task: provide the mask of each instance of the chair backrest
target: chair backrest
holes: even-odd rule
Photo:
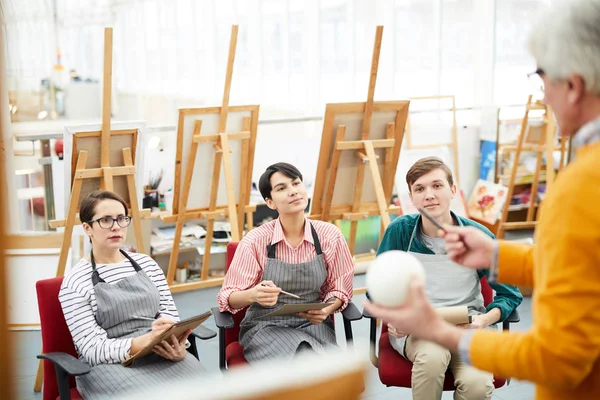
[[[66,323],[58,296],[61,285],[63,281],[63,277],[57,277],[55,278],[37,281],[36,288],[41,327],[42,346],[43,353],[57,352],[63,352],[78,358],[71,334]],[[44,400],[56,399],[58,396],[58,389],[55,370],[53,365],[50,361],[44,360],[43,395]],[[75,387],[75,381],[73,377],[70,380],[70,387]]]
[[[485,276],[480,280],[481,288],[481,292],[483,296],[484,302],[485,307],[493,301],[493,290],[490,286],[488,280],[486,276]],[[382,333],[387,332],[387,326],[386,324],[382,324]]]
[[[489,282],[486,276],[485,276],[480,280],[481,288],[481,292],[483,296],[485,306],[489,305],[493,300],[493,289],[490,287]]]

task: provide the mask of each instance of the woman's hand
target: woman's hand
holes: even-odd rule
[[[311,323],[316,325],[322,323],[331,313],[332,312],[327,309],[329,308],[323,308],[325,309],[315,310],[310,310],[306,312],[302,313],[298,313],[297,315],[307,320]]]
[[[302,313],[298,313],[297,315],[307,320],[313,324],[319,324],[326,320],[329,316],[341,307],[344,303],[339,299],[334,297],[334,301],[329,306],[319,310],[310,310],[306,312]]]
[[[168,318],[164,317],[160,317],[152,322],[152,327],[151,331],[145,334],[132,339],[130,351],[130,355],[132,356],[136,354],[145,347],[149,345],[156,337],[160,336],[163,332],[171,327],[175,322]]]
[[[152,322],[152,327],[151,334],[152,338],[154,338],[158,336],[175,324],[175,321],[165,317],[161,317]]]
[[[173,334],[167,339],[158,344],[153,348],[153,352],[161,356],[166,359],[173,361],[180,361],[184,359],[187,351],[185,344],[188,337],[191,333],[193,331],[188,329],[179,341]]]
[[[251,297],[252,302],[255,302],[259,304],[264,307],[268,307],[273,306],[277,303],[279,293],[281,292],[281,288],[277,287],[272,281],[266,280],[256,285],[252,290]]]

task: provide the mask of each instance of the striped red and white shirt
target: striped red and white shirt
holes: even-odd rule
[[[276,244],[276,258],[284,262],[296,264],[310,261],[316,257],[316,252],[309,222],[313,225],[320,242],[327,272],[327,277],[321,289],[321,300],[325,302],[335,297],[341,300],[343,304],[337,311],[343,310],[352,298],[354,267],[353,259],[345,239],[339,228],[330,223],[322,221],[305,219],[303,241],[294,249],[285,238],[279,218],[250,231],[239,243],[221,289],[218,294],[218,301],[220,310],[235,313],[240,310],[231,308],[229,304],[229,297],[232,292],[250,289],[262,281],[263,273],[267,258],[267,245],[271,243]]]

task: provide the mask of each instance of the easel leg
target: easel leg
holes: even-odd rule
[[[377,163],[377,160],[373,145],[371,141],[365,141],[365,148],[367,156],[369,159],[369,168],[371,172],[373,183],[374,183],[377,200],[382,222],[385,227],[389,226],[390,222],[389,210],[389,206],[386,202],[386,199],[381,180]]]
[[[205,244],[201,274],[201,279],[204,280],[208,279],[210,265],[211,251],[214,232],[214,223],[215,223],[214,219],[209,219],[207,225],[207,231],[206,235]]]
[[[359,210],[361,202],[364,179],[365,167],[365,163],[361,161],[358,165],[357,171],[356,184],[354,196],[354,201],[352,211],[356,212]],[[354,256],[356,240],[358,221],[354,220],[351,223],[349,241],[349,247],[350,253]]]
[[[247,230],[248,232],[253,229],[253,213],[252,211],[248,211],[247,213],[246,211],[246,218]]]
[[[211,252],[214,233],[214,224],[215,222],[213,218],[209,218],[207,222],[207,231],[204,246],[205,247],[204,251],[201,275],[202,280],[208,279],[210,264]],[[214,210],[216,206],[216,202],[219,184],[220,174],[221,170],[220,170],[224,149],[221,147],[220,149],[216,148],[215,156],[214,160],[211,191],[210,198],[209,210]],[[234,208],[234,216],[236,211]],[[233,225],[232,228],[232,234],[233,232]]]
[[[238,225],[239,238],[243,237],[244,225],[244,214],[245,206],[249,203],[251,186],[251,176],[245,171],[249,163],[249,153],[250,139],[243,139],[241,142],[241,160],[240,183],[240,188],[237,208],[238,206]],[[251,126],[251,118],[247,117],[243,119],[242,126],[242,132],[250,132]],[[246,222],[248,231],[251,229],[250,225],[251,223],[250,218],[247,218]]]
[[[231,157],[228,137],[226,133],[221,133],[221,141],[223,168],[225,176],[226,191],[227,197],[228,209],[231,231],[232,241],[239,242],[240,238],[240,233],[238,229],[238,219],[232,173],[231,162]]]
[[[43,360],[39,360],[34,386],[34,392],[38,393],[41,392],[43,384],[43,373],[44,369],[43,364]]]
[[[81,190],[83,182],[81,178],[78,177],[78,172],[86,168],[87,158],[87,151],[81,151],[78,157],[76,167],[76,171],[70,198],[63,239],[58,263],[56,276],[63,276],[65,269],[68,255],[71,244],[74,223],[79,204],[79,199],[81,194]]]
[[[187,205],[193,172],[194,165],[197,153],[198,145],[198,141],[192,140],[190,151],[188,155],[188,160],[182,188],[182,192],[179,198],[178,211],[174,237],[167,274],[167,282],[169,286],[173,284],[176,270],[181,242],[182,231],[185,221]],[[202,123],[201,119],[195,121],[193,136],[194,137],[200,134]]]
[[[341,156],[341,151],[334,148],[331,163],[329,175],[329,179],[327,183],[323,208],[321,220],[328,221],[332,202],[339,164]],[[336,132],[336,144],[344,140],[345,133],[346,129],[346,125],[339,125]]]
[[[142,223],[139,211],[139,206],[135,184],[135,179],[134,175],[130,174],[126,176],[128,188],[131,211],[136,239],[137,253],[145,253],[142,231]],[[122,150],[123,152],[124,164],[127,166],[133,167],[132,153],[130,148],[126,148]]]

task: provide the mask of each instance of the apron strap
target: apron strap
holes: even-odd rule
[[[271,259],[275,259],[276,257],[275,244],[268,244],[267,247],[267,257]]]
[[[90,257],[92,269],[92,279],[93,287],[99,283],[106,283],[104,279],[100,276],[97,270],[95,261],[93,253],[93,249],[90,253]],[[142,270],[138,263],[130,257],[127,253],[120,249],[121,254],[127,259],[129,260],[136,272],[140,272]]]
[[[317,255],[321,255],[322,254],[322,250],[321,245],[317,234],[312,224],[310,224],[312,236],[314,241],[314,244]]]
[[[134,260],[124,251],[120,249],[121,254],[126,258],[129,260],[136,272],[138,272],[142,271],[142,269],[135,260]]]
[[[322,253],[322,248],[317,234],[312,224],[309,223],[313,239],[314,241],[315,250],[317,255],[321,255]],[[273,259],[277,258],[276,257],[276,245],[271,243],[267,246],[267,257]]]

